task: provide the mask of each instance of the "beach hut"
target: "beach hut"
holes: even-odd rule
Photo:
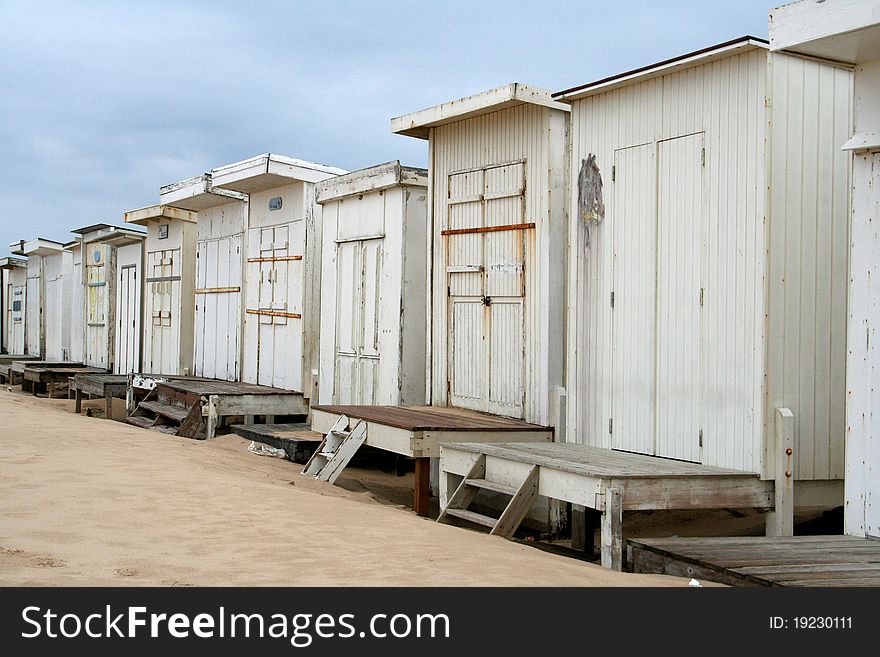
[[[143,250],[145,235],[142,231],[100,223],[73,230],[81,237],[83,304],[84,334],[83,353],[85,365],[106,370],[114,374],[124,374],[138,370],[140,366],[141,332],[141,308],[143,273]]]
[[[774,9],[770,12],[770,42],[772,51],[850,63],[854,68],[853,87],[844,86],[853,104],[854,123],[850,131],[834,131],[833,151],[805,152],[806,166],[820,166],[826,171],[842,158],[852,169],[852,181],[848,196],[851,210],[849,240],[846,239],[846,218],[839,227],[842,267],[848,262],[848,312],[837,338],[846,343],[846,349],[836,351],[833,365],[836,372],[845,367],[846,390],[838,395],[845,406],[845,418],[838,419],[840,439],[846,436],[845,482],[845,532],[858,536],[880,537],[880,381],[880,290],[876,282],[880,260],[880,70],[880,6],[875,2],[849,2],[835,0],[824,3],[802,1]],[[841,372],[836,381],[835,394],[844,383]],[[841,324],[835,314],[835,327]]]
[[[3,286],[0,290],[0,303],[2,303],[2,312],[0,318],[2,325],[0,332],[0,353],[14,355],[22,355],[26,354],[25,345],[25,335],[26,327],[25,318],[27,266],[27,259],[12,256],[0,259],[0,282]]]
[[[29,241],[22,240],[10,246],[12,254],[27,257],[27,269],[25,289],[25,354],[55,361],[63,360],[62,345],[62,324],[64,320],[62,279],[63,269],[63,243],[43,238],[36,238]]]
[[[148,374],[191,375],[193,371],[193,342],[194,328],[197,221],[197,212],[164,205],[156,205],[126,212],[124,221],[145,227],[147,231],[145,246],[143,357],[141,371]]]
[[[240,251],[235,268],[238,280],[228,279],[229,287],[243,287],[243,331],[241,347],[241,378],[243,382],[299,392],[307,399],[312,396],[313,374],[317,370],[320,309],[321,216],[315,200],[315,184],[341,174],[344,170],[275,154],[265,154],[214,169],[211,173],[212,188],[248,198],[240,240]],[[200,241],[200,272],[204,265],[213,270],[211,250],[202,251]],[[200,229],[205,222],[204,213],[199,214]],[[213,285],[200,279],[199,287]]]
[[[476,410],[544,425],[556,424],[563,376],[565,289],[564,283],[567,212],[565,201],[568,106],[553,100],[548,91],[515,83],[393,119],[391,131],[429,141],[430,298],[428,324],[430,328],[429,404]]]
[[[840,147],[851,134],[852,66],[834,61],[770,52],[766,41],[745,37],[557,93],[553,98],[571,105],[571,144],[567,362],[568,415],[566,437],[570,442],[759,474],[763,479],[776,479],[777,508],[785,487],[796,479],[795,503],[805,505],[841,505],[844,464],[847,341],[846,337],[849,163]],[[791,533],[791,514],[776,531]]]
[[[394,161],[336,177],[317,184],[317,202],[323,206],[323,232],[321,288],[321,328],[318,402],[324,404],[423,405],[425,398],[427,253],[428,249],[427,212],[427,170],[402,166]]]
[[[196,269],[192,375],[234,381],[240,380],[241,327],[243,310],[241,302],[243,242],[247,213],[247,195],[213,187],[210,173],[161,187],[159,204],[197,212]]]
[[[83,362],[85,340],[84,311],[85,295],[82,283],[83,278],[82,269],[82,244],[81,239],[74,239],[63,246],[63,278],[62,287],[67,306],[66,323],[64,329],[64,360],[75,362]]]

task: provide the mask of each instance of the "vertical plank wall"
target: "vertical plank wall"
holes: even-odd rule
[[[771,122],[770,149],[771,164],[768,287],[767,432],[772,436],[774,408],[782,406],[792,409],[795,425],[795,476],[799,479],[841,479],[844,473],[846,328],[848,234],[849,156],[840,147],[851,135],[852,70],[780,53],[770,58]],[[774,466],[771,452],[767,460],[768,472]]]
[[[43,256],[29,254],[27,262],[26,285],[25,293],[26,299],[25,309],[26,355],[45,357],[45,340],[41,308],[43,301]]]
[[[770,336],[773,319],[765,318],[774,283],[766,277],[781,254],[771,246],[770,232],[776,224],[765,203],[768,195],[778,202],[767,168],[772,153],[765,147],[772,134],[769,126],[771,101],[767,50],[757,48],[575,101],[572,108],[572,163],[594,152],[605,183],[605,220],[598,226],[587,228],[579,221],[572,221],[570,239],[571,248],[568,391],[568,441],[612,447],[608,421],[611,415],[612,311],[609,301],[615,275],[613,267],[613,231],[619,212],[610,173],[615,150],[703,132],[706,182],[701,273],[705,295],[702,311],[702,411],[703,445],[698,458],[701,463],[764,473],[765,415],[778,401],[765,399],[765,373],[779,349]],[[814,442],[827,453],[835,438],[827,430],[815,432],[811,423],[799,435],[801,458],[811,462]],[[828,94],[802,95],[826,121],[847,123],[838,105],[843,89],[835,89],[831,115],[826,106]],[[831,345],[830,316],[842,313],[840,293],[835,282],[833,299],[827,296],[826,319],[813,322]],[[800,260],[800,270],[820,267],[835,249],[830,235],[822,253]],[[830,369],[823,380],[811,380],[811,391],[819,398],[836,383]],[[833,190],[838,183],[814,178],[809,183],[820,197]],[[799,478],[831,478],[836,473],[811,467],[798,471]],[[635,436],[627,447],[628,436],[614,436],[614,447],[642,451]],[[773,170],[783,166],[790,153],[773,158]],[[785,381],[797,380],[801,371],[787,371]],[[822,134],[823,148],[830,148],[833,136]],[[794,184],[787,188],[790,203],[799,190]],[[635,323],[651,327],[651,318],[634,318]],[[808,323],[806,315],[797,315],[797,322]],[[835,196],[833,204],[839,210],[841,200]],[[577,166],[569,174],[576,180]]]
[[[450,173],[525,160],[526,195],[524,221],[536,223],[536,229],[525,231],[526,264],[525,279],[525,369],[524,374],[525,402],[523,417],[528,421],[546,424],[551,420],[551,391],[562,383],[564,287],[563,283],[565,227],[564,188],[564,146],[567,133],[567,113],[556,109],[524,104],[431,129],[431,172],[433,267],[432,295],[431,404],[447,405],[447,393],[447,266],[441,233],[447,226]]]

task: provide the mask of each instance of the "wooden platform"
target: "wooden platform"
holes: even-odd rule
[[[795,536],[790,537],[682,538],[629,539],[627,547],[629,564],[634,572],[667,574],[708,580],[736,586],[849,587],[880,586],[880,540],[847,536]]]
[[[339,415],[367,422],[365,445],[415,459],[414,509],[419,515],[427,516],[430,496],[430,457],[440,457],[440,443],[458,441],[464,437],[485,442],[509,442],[514,441],[547,442],[553,440],[553,428],[463,409],[431,406],[312,405],[312,430],[327,435]]]
[[[308,408],[301,393],[293,391],[241,382],[236,382],[195,377],[134,374],[128,387],[127,402],[130,423],[146,426],[142,417],[139,421],[140,410],[176,422],[176,410],[200,406],[201,421],[177,435],[215,437],[217,430],[230,418],[240,418],[244,420],[243,424],[253,424],[256,416],[261,416],[267,424],[273,424],[275,416],[307,416]],[[158,402],[164,405],[162,409],[148,408],[149,404]],[[136,394],[135,389],[140,390],[148,394]],[[148,406],[142,406],[144,401],[148,402]],[[162,430],[169,431],[166,424]]]
[[[112,419],[112,398],[125,398],[128,387],[128,374],[111,374],[104,372],[81,372],[74,375],[71,387],[75,397],[75,412],[80,413],[82,409],[82,401],[84,394],[89,399],[96,397],[105,399],[105,419]]]
[[[71,378],[80,373],[103,373],[107,371],[100,368],[87,367],[77,363],[65,363],[43,364],[39,362],[26,362],[22,374],[23,382],[29,382],[32,394],[36,396],[40,387],[45,385],[49,397],[54,398],[58,383],[69,385]],[[19,363],[13,363],[14,368]]]
[[[322,434],[312,431],[308,423],[288,423],[286,424],[236,424],[230,426],[231,431],[247,439],[285,450],[290,460],[299,463],[305,463],[323,438]]]
[[[4,355],[0,361],[0,382],[4,382],[15,385],[20,383],[24,385],[23,375],[24,371],[29,364],[37,366],[75,366],[80,367],[84,364],[77,362],[43,361],[33,356],[18,356]]]
[[[485,458],[485,479],[504,486],[519,487],[534,467],[538,467],[538,495],[579,505],[602,512],[602,565],[620,570],[623,564],[622,523],[624,510],[696,509],[701,508],[774,508],[774,482],[761,480],[757,474],[567,443],[451,443],[443,445],[440,463],[441,508],[447,508],[449,497],[479,459]]]

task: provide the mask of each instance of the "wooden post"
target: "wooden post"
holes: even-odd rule
[[[572,503],[571,508],[571,545],[572,549],[581,551],[586,549],[587,540],[585,518],[585,506]]]
[[[602,514],[601,541],[601,566],[617,571],[622,571],[623,566],[622,543],[622,519],[623,509],[620,489],[614,488],[606,488],[604,494],[604,508]]]
[[[112,404],[113,398],[112,394],[107,394],[105,397],[105,419],[112,420],[113,418],[113,409]]]
[[[206,438],[211,439],[215,437],[216,433],[218,415],[217,408],[218,396],[212,395],[207,398],[208,410],[206,428]]]
[[[54,380],[50,380],[47,384],[47,394],[50,399],[55,398],[56,384]]]
[[[774,432],[774,509],[766,514],[765,525],[766,536],[792,536],[794,512],[793,475],[794,421],[792,412],[787,408],[776,408]]]
[[[82,394],[79,388],[74,389],[75,397],[75,413],[79,414],[82,410]]]
[[[429,513],[430,487],[430,457],[418,457],[414,459],[415,461],[415,470],[414,493],[413,510],[420,516],[427,517]]]
[[[252,415],[245,415],[244,418],[244,424],[249,425],[254,424],[255,418],[255,416],[251,414]]]

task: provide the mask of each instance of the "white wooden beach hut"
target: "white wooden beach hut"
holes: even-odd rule
[[[148,374],[189,375],[193,374],[193,349],[195,298],[195,287],[197,223],[198,212],[164,205],[156,205],[126,212],[124,216],[126,222],[144,226],[147,231],[145,246],[143,355],[141,371]]]
[[[66,319],[64,341],[64,360],[72,362],[82,362],[84,357],[85,332],[84,317],[85,295],[84,288],[82,284],[82,239],[75,239],[64,245],[63,264],[63,295],[66,301]]]
[[[838,375],[835,381],[835,394],[843,384],[844,375],[838,371],[845,366],[846,393],[839,393],[841,403],[845,403],[845,418],[840,418],[835,428],[841,440],[846,437],[845,482],[845,531],[856,536],[880,537],[880,363],[880,288],[876,282],[880,260],[880,86],[880,3],[848,0],[830,0],[824,3],[801,1],[772,10],[770,14],[770,47],[778,54],[784,52],[850,63],[854,66],[854,86],[847,88],[853,107],[854,123],[850,131],[835,131],[833,151],[805,152],[806,166],[818,166],[826,170],[842,158],[852,169],[852,183],[849,189],[850,210],[848,241],[845,218],[837,228],[842,251],[841,266],[849,265],[848,314],[835,335],[848,348],[835,351],[833,366]],[[839,328],[841,323],[835,314],[835,326]]]
[[[101,368],[115,374],[126,374],[140,369],[141,330],[141,310],[145,232],[101,223],[71,231],[81,236],[83,267],[82,275],[84,332],[85,338],[83,347],[84,365]]]
[[[341,169],[269,153],[213,169],[211,175],[213,189],[240,194],[248,199],[241,256],[237,264],[240,281],[229,285],[244,286],[241,381],[299,392],[307,399],[312,398],[312,376],[317,369],[320,304],[321,214],[315,199],[315,184],[346,172]],[[203,215],[199,216],[199,227],[204,223]]]
[[[754,473],[777,482],[777,500],[787,481],[796,480],[796,505],[841,505],[844,464],[847,341],[846,337],[849,163],[840,147],[851,134],[852,66],[834,61],[769,52],[765,40],[747,37],[553,94],[572,106],[567,393],[568,401],[567,441]],[[791,515],[776,531],[790,532]]]
[[[25,258],[11,256],[0,259],[0,277],[2,301],[2,327],[0,349],[0,353],[15,355],[26,355],[25,343],[26,317],[26,296],[27,262]]]
[[[27,257],[25,320],[25,354],[47,360],[59,361],[63,359],[62,346],[63,299],[62,278],[63,270],[62,243],[42,238],[36,238],[29,241],[23,240],[10,246],[12,254]]]
[[[210,174],[206,174],[161,187],[159,204],[197,212],[196,269],[192,374],[196,376],[236,381],[240,379],[241,330],[243,310],[241,302],[243,242],[247,213],[247,195],[213,187]]]
[[[431,242],[429,404],[467,408],[544,425],[556,424],[557,393],[563,382],[564,271],[567,212],[565,200],[568,106],[554,101],[548,91],[515,83],[393,119],[392,132],[428,140],[430,201],[428,209]]]
[[[317,202],[323,206],[323,232],[321,288],[321,328],[318,402],[324,404],[348,404],[417,405],[425,402],[427,249],[427,170],[402,166],[396,161],[363,169],[318,183]]]

